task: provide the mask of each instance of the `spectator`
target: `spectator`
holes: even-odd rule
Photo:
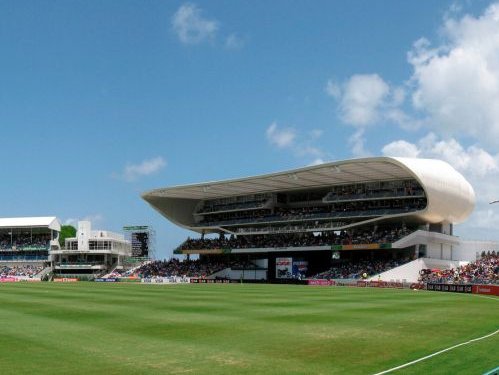
[[[427,283],[433,283],[478,284],[499,284],[499,254],[494,251],[488,253],[482,252],[481,258],[476,261],[454,269],[448,269],[435,271],[429,270],[422,270],[420,280]]]
[[[188,238],[177,250],[229,249],[254,248],[298,247],[341,245],[358,244],[385,243],[392,243],[409,234],[410,231],[405,226],[394,228],[373,228],[369,230],[356,231],[343,231],[339,232],[329,231],[325,231],[315,235],[313,232],[293,233],[260,234],[232,236],[227,238],[222,235],[218,238],[210,239],[205,238],[195,239]]]
[[[22,265],[8,266],[4,265],[0,267],[0,277],[7,277],[22,276],[33,277],[39,273],[43,270],[43,266],[31,265]]]

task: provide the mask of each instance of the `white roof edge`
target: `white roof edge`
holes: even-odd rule
[[[61,229],[61,225],[60,221],[57,217],[53,216],[48,216],[46,217],[27,217],[5,218],[0,218],[0,228],[11,228],[34,227],[46,227],[53,230],[60,231]]]
[[[417,178],[424,188],[428,198],[428,204],[424,215],[429,222],[435,222],[446,221],[457,224],[463,222],[468,218],[475,206],[476,196],[473,188],[463,175],[448,163],[444,161],[436,159],[402,158],[393,158],[397,162],[405,166]]]
[[[141,194],[142,197],[161,191],[187,188],[208,186],[217,185],[222,185],[227,183],[242,182],[257,178],[266,178],[303,172],[317,169],[337,166],[339,167],[344,164],[359,163],[363,163],[381,161],[391,162],[396,165],[400,165],[401,159],[405,158],[400,158],[385,156],[379,156],[377,157],[370,157],[346,159],[338,161],[325,162],[325,163],[292,169],[251,176],[220,180],[216,181],[207,181],[199,183],[185,184],[170,186],[166,188],[160,188],[149,190]],[[437,159],[419,159],[422,160],[439,160]],[[406,165],[402,161],[402,164]]]
[[[437,159],[409,158],[380,156],[328,162],[316,165],[248,177],[160,188],[143,193],[141,197],[164,216],[178,225],[189,228],[190,219],[189,215],[197,201],[204,199],[215,199],[220,197],[259,193],[310,189],[337,184],[343,184],[372,181],[384,179],[398,179],[407,178],[416,179],[424,189],[428,200],[426,209],[413,215],[430,223],[438,223],[442,222],[457,223],[463,222],[473,210],[476,198],[472,187],[462,174],[447,162]],[[194,203],[187,204],[187,200]]]

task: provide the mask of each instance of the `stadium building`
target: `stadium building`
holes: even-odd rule
[[[47,262],[49,259],[49,249],[59,249],[59,233],[61,229],[60,221],[55,217],[21,217],[19,218],[0,218],[0,260],[2,263],[15,262]]]
[[[143,199],[170,221],[197,234],[197,238],[189,238],[174,251],[178,254],[198,254],[202,257],[223,259],[236,266],[221,271],[217,276],[238,277],[272,280],[315,275],[333,266],[341,268],[342,264],[353,264],[367,261],[380,264],[377,273],[389,278],[410,278],[432,261],[447,266],[476,259],[476,251],[453,234],[453,226],[466,220],[474,208],[475,196],[472,186],[452,166],[440,160],[407,158],[375,157],[334,162],[252,177],[163,188],[143,193]],[[383,269],[383,264],[390,265],[393,270]]]
[[[61,228],[60,221],[55,217],[19,217],[17,218],[0,218],[0,282],[10,282],[27,280],[32,281],[40,281],[44,276],[50,272],[50,262],[49,253],[50,249],[59,249],[59,235]]]
[[[100,277],[117,269],[122,269],[126,260],[131,257],[132,253],[130,241],[125,240],[124,235],[108,231],[98,230],[92,230],[90,221],[81,221],[78,223],[77,236],[73,238],[66,238],[64,248],[50,251],[53,272],[56,276],[63,277],[76,277],[82,279],[92,279],[96,277]]]

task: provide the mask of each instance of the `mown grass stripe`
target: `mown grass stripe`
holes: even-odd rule
[[[174,285],[164,286],[79,283],[72,285],[42,284],[35,285],[0,285],[0,374],[49,374],[55,372],[77,374],[168,374],[172,373],[235,374],[367,374],[396,366],[461,341],[469,340],[498,326],[499,305],[489,300],[462,295],[401,290],[376,290],[275,285]],[[497,365],[494,353],[467,351],[468,358],[455,357],[442,368],[449,373],[482,373]]]

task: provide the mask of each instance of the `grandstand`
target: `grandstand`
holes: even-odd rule
[[[4,281],[7,280],[40,280],[42,276],[50,271],[49,262],[50,261],[49,254],[50,249],[59,249],[59,234],[61,227],[60,221],[55,217],[20,217],[18,218],[0,218],[0,279]]]
[[[249,264],[252,271],[228,268],[216,274],[234,278],[246,277],[275,281],[279,279],[310,277],[322,273],[336,274],[334,269],[344,268],[349,265],[358,266],[362,264],[375,264],[369,276],[373,277],[394,267],[421,268],[427,264],[416,261],[421,258],[443,262],[442,267],[450,265],[452,261],[474,261],[477,257],[476,251],[453,234],[453,225],[465,221],[474,208],[475,196],[473,189],[463,176],[447,163],[432,159],[375,157],[334,162],[270,174],[237,179],[163,188],[143,193],[143,199],[170,221],[197,234],[179,245],[174,253],[188,255],[197,254],[203,259],[215,259],[219,262]]]
[[[4,263],[35,262],[43,263],[49,261],[49,249],[59,249],[59,244],[58,240],[61,227],[60,221],[55,217],[24,217],[20,218],[0,218],[0,262]]]
[[[117,270],[122,270],[127,259],[131,258],[131,245],[129,241],[125,240],[124,235],[108,231],[98,230],[92,230],[90,221],[80,221],[78,224],[77,236],[73,238],[65,238],[65,245],[63,249],[55,249],[50,251],[51,259],[51,266],[55,275],[59,277],[86,279],[91,279],[111,273]]]

